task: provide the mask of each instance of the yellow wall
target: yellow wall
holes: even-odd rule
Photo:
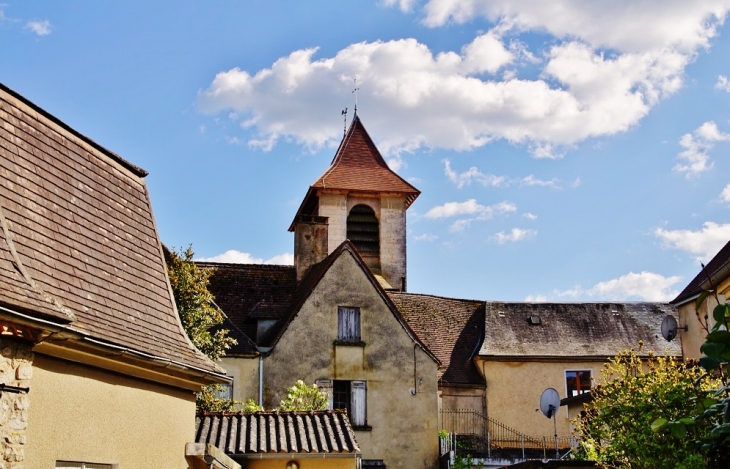
[[[680,327],[687,325],[688,331],[679,330],[677,340],[681,341],[683,357],[688,358],[697,359],[701,357],[700,348],[704,342],[707,332],[703,326],[704,323],[708,329],[712,328],[715,323],[712,316],[713,310],[718,303],[714,296],[710,295],[702,304],[699,311],[699,318],[695,311],[695,301],[692,300],[678,307],[679,315],[677,319]],[[724,304],[727,293],[730,289],[730,278],[717,287],[719,303]],[[708,317],[705,322],[705,315]]]
[[[383,459],[389,469],[437,468],[438,440],[437,365],[433,359],[414,343],[359,267],[349,252],[344,252],[335,262],[312,293],[268,357],[264,361],[265,405],[267,409],[278,405],[286,390],[299,378],[310,384],[319,379],[367,380],[367,422],[372,431],[355,431],[363,459]],[[337,306],[360,306],[362,347],[333,345],[337,335]],[[416,395],[411,394],[412,387],[417,389]]]
[[[233,378],[233,390],[232,399],[243,402],[252,399],[258,403],[259,367],[259,358],[229,357],[221,358],[218,364],[226,370],[226,374]]]
[[[288,457],[272,459],[241,459],[237,460],[243,469],[285,469],[288,462],[295,461],[298,465],[299,469],[356,469],[357,460],[354,455],[350,458],[288,458]]]
[[[52,469],[56,460],[119,464],[121,469],[177,468],[182,469],[189,468],[185,456],[185,444],[194,440],[195,416],[194,396],[192,392],[179,390],[42,355],[36,353],[33,365],[28,422],[25,468]]]
[[[598,361],[580,362],[513,362],[490,361],[478,359],[477,366],[485,375],[487,382],[487,412],[489,417],[530,436],[537,437],[553,437],[554,433],[553,421],[545,417],[539,410],[540,396],[545,389],[551,387],[557,390],[561,399],[567,397],[565,371],[570,370],[592,370],[592,377],[599,381],[603,363]],[[558,437],[570,437],[569,415],[566,407],[561,407],[556,416],[556,420]]]

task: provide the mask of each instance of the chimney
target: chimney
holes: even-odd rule
[[[315,216],[311,215],[299,215],[295,221],[295,230],[294,263],[296,270],[297,283],[304,277],[311,267],[325,259],[328,254],[328,217]]]

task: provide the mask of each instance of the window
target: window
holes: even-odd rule
[[[591,370],[571,370],[566,372],[566,381],[567,397],[571,397],[591,391]]]
[[[342,307],[341,305],[338,309],[338,340],[348,342],[360,342],[360,309],[355,307]]]
[[[216,392],[216,398],[229,400],[233,398],[233,384],[224,384],[226,383],[218,385],[221,387]]]
[[[367,427],[367,419],[366,415],[367,401],[367,381],[330,380],[317,380],[317,384],[322,391],[327,393],[329,397],[329,403],[328,408],[345,410],[351,423],[354,428],[363,427]]]
[[[380,252],[379,245],[379,222],[372,208],[363,204],[359,204],[352,208],[347,218],[347,238],[353,243],[360,254],[364,257],[374,256],[377,258]]]

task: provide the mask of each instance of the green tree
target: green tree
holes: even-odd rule
[[[305,384],[303,380],[298,380],[295,385],[287,389],[287,397],[280,402],[279,410],[288,411],[299,411],[322,410],[326,409],[329,401],[326,393],[320,391],[316,384],[309,386]]]
[[[211,333],[212,328],[221,324],[224,318],[222,312],[215,305],[213,296],[208,290],[209,279],[214,271],[209,269],[199,269],[193,261],[194,253],[190,244],[187,249],[178,251],[172,250],[166,252],[167,270],[179,316],[183,327],[194,346],[214,361],[219,360],[231,346],[236,345],[236,340],[228,336],[228,329],[219,329]],[[221,385],[214,384],[203,388],[196,396],[196,404],[199,411],[231,411],[238,402],[227,399],[223,399],[216,397],[222,389]]]
[[[705,341],[699,350],[704,354],[700,359],[700,365],[706,372],[703,379],[714,378],[712,386],[702,386],[703,380],[697,380],[695,384],[698,395],[692,402],[693,406],[680,418],[670,415],[664,415],[652,422],[652,429],[656,432],[662,434],[681,432],[696,426],[708,427],[711,431],[698,434],[693,442],[695,448],[705,456],[708,469],[725,469],[730,467],[730,379],[728,375],[728,364],[730,357],[730,303],[720,304],[717,294],[712,290],[704,291],[697,299],[695,310],[700,322],[707,333]],[[708,316],[700,317],[699,312],[703,302],[710,295],[714,296],[718,305],[713,310],[714,327],[708,328]]]
[[[580,440],[579,457],[597,460],[600,467],[612,467],[648,469],[704,468],[704,458],[691,444],[692,438],[709,433],[709,425],[686,426],[665,434],[652,432],[651,424],[660,416],[678,419],[684,416],[693,408],[693,403],[699,394],[698,387],[708,389],[713,383],[698,367],[689,365],[672,357],[653,357],[643,361],[634,350],[622,352],[604,366],[601,372],[603,381],[592,389],[593,400],[586,407],[585,413],[574,421],[576,435]]]

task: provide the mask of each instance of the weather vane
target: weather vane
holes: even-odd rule
[[[357,92],[359,89],[359,87],[357,87],[357,80],[355,77],[354,81],[355,87],[353,91],[351,92],[355,94],[355,99],[354,116],[358,115],[357,114]]]
[[[348,108],[347,110],[347,106],[340,114],[344,116],[343,133],[343,137],[346,133],[346,127],[347,123],[346,123]]]

